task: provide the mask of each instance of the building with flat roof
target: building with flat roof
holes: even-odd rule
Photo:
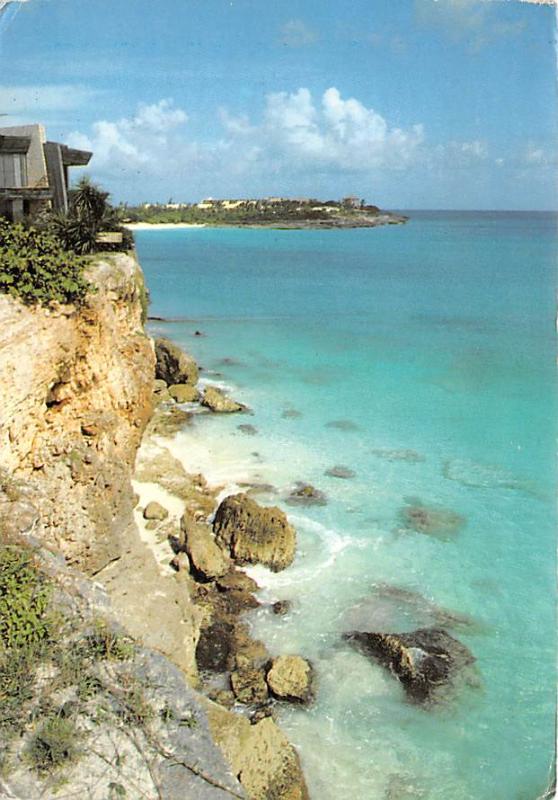
[[[0,128],[0,214],[15,222],[49,207],[65,213],[68,209],[69,168],[73,166],[84,166],[89,163],[92,153],[72,148],[60,143],[47,141],[44,127],[38,124]]]

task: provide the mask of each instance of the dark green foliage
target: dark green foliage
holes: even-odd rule
[[[0,292],[9,294],[20,299],[24,303],[29,305],[38,304],[49,306],[56,302],[61,304],[72,303],[80,306],[91,287],[83,276],[85,262],[73,253],[65,251],[59,240],[52,232],[9,222],[0,217]]]
[[[79,254],[87,254],[109,250],[127,251],[134,248],[133,234],[120,225],[118,212],[109,204],[109,194],[91,182],[87,177],[83,177],[71,193],[68,214],[52,214],[48,224],[65,248]],[[122,242],[113,244],[100,242],[97,237],[104,232],[122,233]]]

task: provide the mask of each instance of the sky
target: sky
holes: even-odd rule
[[[309,196],[327,200],[354,194],[387,209],[558,209],[558,125],[556,81],[556,8],[508,0],[335,0],[55,0],[28,0],[6,4],[0,14],[0,114],[0,126],[42,121],[50,138],[95,152],[87,172],[111,192],[115,202],[192,202],[206,197]]]

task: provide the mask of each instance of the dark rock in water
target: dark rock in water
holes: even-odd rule
[[[295,489],[290,493],[286,501],[290,505],[327,505],[327,498],[325,493],[311,485],[302,482],[298,482]]]
[[[224,357],[215,362],[217,366],[242,366],[241,362],[233,358],[229,357]]]
[[[282,616],[286,615],[290,611],[291,607],[291,602],[288,600],[282,600],[272,603],[272,610],[275,615]]]
[[[404,507],[400,513],[404,527],[425,534],[435,536],[442,538],[456,533],[465,525],[465,518],[453,511],[441,507],[431,506],[431,507],[420,504],[412,504]]]
[[[194,333],[194,336],[199,337],[206,335],[202,332],[198,330],[197,329]]]
[[[426,628],[403,634],[352,632],[345,634],[343,638],[351,642],[364,654],[372,657],[392,672],[403,685],[409,697],[418,702],[430,701],[438,691],[451,684],[459,672],[465,667],[474,663],[475,659],[467,647],[442,629],[434,628]]]
[[[237,426],[239,431],[246,435],[252,436],[257,435],[258,431],[256,427],[252,425],[248,424],[241,424]]]
[[[164,380],[168,385],[179,384],[184,384],[195,385],[198,380],[199,371],[196,363],[193,358],[185,353],[176,345],[168,339],[164,338],[156,338],[155,343],[156,365],[156,373],[155,377],[160,380]]]
[[[302,417],[302,413],[299,411],[295,409],[287,409],[281,414],[282,418],[287,419],[293,419]]]
[[[234,625],[223,621],[218,621],[207,627],[202,628],[196,650],[196,661],[200,669],[215,672],[222,672],[226,671],[233,653],[234,643]]]
[[[359,426],[351,420],[347,419],[340,419],[338,420],[333,420],[326,423],[324,427],[332,428],[344,431],[355,431],[359,430]]]
[[[341,479],[349,479],[355,477],[355,473],[352,469],[338,465],[337,465],[331,468],[330,468],[325,471],[325,475],[336,478]]]

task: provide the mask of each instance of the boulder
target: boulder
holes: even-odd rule
[[[246,625],[241,623],[236,625],[233,640],[234,656],[237,669],[246,668],[250,668],[261,669],[270,659],[270,655],[265,645],[262,641],[252,638],[249,630]]]
[[[196,385],[199,374],[198,367],[193,358],[182,351],[179,347],[169,340],[165,338],[157,338],[155,341],[156,371],[155,375],[156,379],[163,380],[167,385],[180,384]]]
[[[219,390],[214,387],[206,387],[201,400],[201,404],[214,412],[221,413],[232,413],[246,410],[246,406],[227,397]]]
[[[409,697],[418,703],[427,702],[444,689],[452,684],[456,676],[465,668],[474,663],[475,659],[467,647],[442,629],[436,628],[425,628],[404,634],[353,632],[344,635],[345,639],[352,642],[364,655],[371,656],[395,675],[403,685]]]
[[[266,677],[269,688],[275,697],[293,702],[308,703],[313,697],[313,670],[309,662],[299,656],[293,655],[283,655],[274,659]]]
[[[278,616],[283,616],[290,612],[291,606],[291,602],[288,600],[280,600],[272,603],[272,610],[274,614]]]
[[[259,705],[265,703],[268,698],[268,688],[262,670],[246,667],[235,670],[231,675],[231,684],[232,690],[237,700],[246,705]]]
[[[314,505],[327,505],[327,499],[325,493],[311,485],[303,482],[298,482],[294,490],[289,495],[286,501],[289,505],[303,505],[307,506]]]
[[[211,733],[231,766],[234,775],[238,777],[250,800],[310,800],[297,754],[284,734],[270,717],[266,717],[255,724],[250,724],[249,720],[208,701],[207,712]]]
[[[199,669],[214,672],[225,672],[229,667],[233,652],[234,624],[223,621],[218,621],[201,629],[200,635],[196,649],[196,661]]]
[[[237,569],[233,569],[225,575],[217,579],[217,583],[220,589],[224,591],[235,591],[252,593],[258,590],[258,585],[255,580],[248,575],[244,571]]]
[[[181,522],[181,543],[189,557],[193,571],[206,580],[213,580],[222,576],[229,572],[231,566],[229,558],[216,543],[209,526],[194,522],[188,513],[184,513]]]
[[[149,520],[161,521],[167,518],[169,513],[167,509],[157,502],[153,501],[148,503],[143,512],[144,519]]]
[[[169,396],[178,403],[187,403],[196,402],[199,398],[199,392],[194,386],[184,383],[172,384],[168,389]]]
[[[283,511],[275,507],[262,507],[245,493],[226,497],[219,506],[214,518],[213,527],[217,543],[228,550],[235,561],[241,564],[249,564],[261,563],[276,572],[288,567],[294,560],[296,545],[296,534],[294,529],[289,523]]]
[[[155,379],[153,385],[153,392],[154,394],[158,394],[167,390],[167,383],[163,380],[159,379]]]

